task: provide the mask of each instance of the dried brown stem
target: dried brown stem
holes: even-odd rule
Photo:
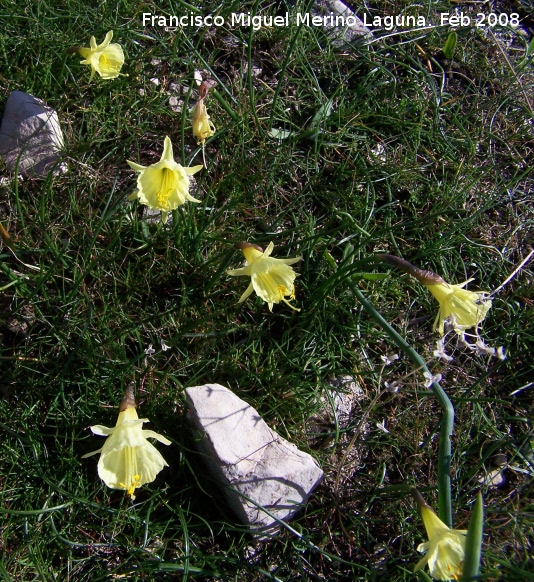
[[[385,262],[415,277],[421,284],[426,285],[442,284],[446,282],[442,277],[428,270],[422,270],[405,260],[393,255],[387,254],[379,254],[375,256],[381,261]]]
[[[263,248],[255,244],[246,242],[240,242],[235,244],[236,249],[241,250],[245,249],[246,248],[253,248],[261,252],[263,252]]]
[[[119,408],[119,412],[123,412],[129,408],[136,408],[136,403],[134,395],[134,382],[130,382],[125,391],[124,396],[122,400]]]

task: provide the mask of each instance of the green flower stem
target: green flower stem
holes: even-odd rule
[[[440,424],[440,432],[438,462],[438,515],[443,522],[452,528],[451,485],[451,438],[454,422],[454,409],[450,400],[438,382],[434,381],[431,386],[433,392],[443,410],[443,414]],[[405,355],[424,372],[429,372],[425,361],[381,315],[366,298],[357,286],[349,279],[348,284],[350,289],[368,313],[382,328]]]

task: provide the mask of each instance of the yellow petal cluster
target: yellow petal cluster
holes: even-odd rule
[[[118,419],[115,427],[111,428],[100,425],[90,427],[94,435],[107,436],[105,443],[101,449],[85,455],[84,458],[100,453],[98,464],[98,474],[109,488],[125,490],[132,497],[135,489],[147,483],[154,481],[157,475],[167,464],[162,455],[147,439],[151,437],[166,445],[172,444],[167,438],[151,430],[143,430],[142,426],[149,419],[139,419],[135,407],[129,407],[119,413]]]
[[[286,298],[295,299],[294,281],[298,274],[289,266],[301,260],[301,257],[289,259],[278,259],[270,257],[275,245],[271,242],[265,251],[255,245],[248,243],[240,243],[240,247],[244,254],[247,262],[245,267],[237,269],[228,270],[227,274],[233,276],[250,276],[252,281],[239,300],[239,304],[246,300],[253,291],[268,304],[270,310],[272,311],[273,304],[283,301],[295,310]]]
[[[170,139],[167,135],[164,142],[164,149],[160,161],[147,167],[138,164],[131,161],[127,161],[131,168],[139,173],[137,180],[137,190],[134,196],[143,204],[154,210],[159,210],[162,214],[162,221],[166,221],[167,212],[171,211],[184,204],[188,201],[198,203],[199,201],[189,194],[190,181],[189,177],[201,170],[204,166],[184,167],[174,161],[172,144]]]
[[[193,135],[197,140],[198,145],[204,144],[205,140],[210,137],[213,136],[216,130],[208,115],[206,107],[204,103],[204,98],[199,98],[193,112],[192,127]]]
[[[415,573],[427,564],[431,576],[437,580],[456,580],[460,578],[465,554],[465,543],[467,530],[457,530],[449,528],[446,524],[441,521],[428,505],[424,504],[419,509],[430,541],[420,544],[417,549],[420,552],[426,552],[425,556],[418,562],[414,569]]]
[[[488,292],[474,292],[462,288],[473,279],[463,282],[465,283],[455,285],[444,282],[435,284],[424,284],[431,293],[439,302],[440,308],[433,327],[438,330],[442,336],[444,333],[444,324],[445,320],[449,320],[455,331],[460,332],[470,328],[475,327],[484,320],[492,304],[491,300],[486,299]]]
[[[121,69],[124,63],[124,54],[121,45],[117,43],[110,44],[114,33],[110,30],[101,44],[97,45],[94,35],[90,40],[90,48],[78,48],[78,52],[84,59],[81,64],[92,66],[90,81],[93,79],[95,72],[105,79],[112,79],[118,77]]]
[[[440,276],[430,271],[422,270],[405,260],[393,255],[385,254],[378,254],[377,258],[382,261],[388,263],[413,276],[430,291],[439,302],[440,308],[433,326],[443,337],[444,333],[444,324],[447,319],[456,332],[460,334],[467,329],[478,326],[484,319],[492,305],[488,292],[482,291],[474,292],[463,289],[472,279],[468,280],[461,284],[449,284]]]

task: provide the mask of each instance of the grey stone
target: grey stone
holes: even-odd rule
[[[19,91],[12,91],[7,101],[0,129],[0,153],[4,158],[8,170],[14,172],[18,162],[18,173],[26,177],[46,177],[52,169],[56,173],[62,173],[66,171],[66,164],[59,162],[64,143],[63,135],[59,123],[57,113],[41,100],[29,94]]]
[[[216,383],[185,389],[188,407],[188,417],[199,437],[198,444],[212,473],[223,486],[228,502],[241,521],[256,530],[277,529],[278,523],[263,508],[280,520],[289,520],[304,504],[323,477],[323,472],[312,457],[284,439],[269,427],[254,408],[239,398],[229,389]]]
[[[328,16],[332,16],[332,25],[328,19],[325,24],[328,34],[334,45],[342,45],[347,42],[354,42],[365,38],[372,37],[372,32],[350,8],[340,0],[318,0],[314,7],[314,13],[323,17]],[[341,17],[338,21],[339,23],[343,17],[343,22],[346,22],[348,16],[351,23],[344,26],[336,26],[336,17]]]

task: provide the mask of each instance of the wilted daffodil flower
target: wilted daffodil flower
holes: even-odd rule
[[[233,276],[250,276],[252,281],[239,300],[239,304],[246,300],[253,291],[267,303],[271,312],[274,303],[284,302],[293,309],[298,310],[290,304],[286,298],[295,299],[294,281],[298,274],[289,266],[301,260],[301,257],[290,259],[278,259],[270,257],[275,245],[270,243],[264,252],[261,247],[243,241],[236,246],[244,253],[247,263],[245,267],[237,269],[228,270],[227,274]]]
[[[84,458],[100,453],[100,458],[98,462],[98,474],[109,488],[125,490],[134,500],[134,490],[146,483],[154,481],[157,475],[167,464],[161,454],[147,439],[153,438],[166,445],[172,444],[169,440],[156,432],[149,430],[143,430],[142,426],[149,419],[139,419],[136,411],[133,387],[128,387],[120,406],[118,419],[115,428],[110,428],[100,425],[90,426],[93,434],[108,437],[101,449],[82,456]]]
[[[189,176],[194,174],[201,170],[204,166],[184,167],[174,161],[172,144],[170,138],[166,137],[164,143],[164,149],[160,161],[147,167],[142,166],[131,161],[127,161],[131,168],[139,173],[137,181],[137,190],[129,199],[138,198],[141,203],[146,205],[151,209],[161,211],[162,221],[166,223],[167,213],[182,205],[187,201],[199,203],[200,201],[189,194],[190,181]]]
[[[393,255],[379,254],[379,259],[392,265],[415,277],[418,281],[426,287],[439,302],[440,308],[433,327],[443,336],[444,332],[444,324],[447,320],[457,333],[461,334],[469,328],[476,327],[483,321],[492,305],[492,301],[486,297],[490,294],[482,291],[474,292],[462,288],[473,279],[468,280],[461,284],[449,284],[441,277],[430,271],[421,270],[410,263]]]
[[[193,135],[197,140],[198,145],[204,144],[206,139],[214,135],[216,130],[208,115],[204,100],[207,95],[209,88],[209,84],[205,81],[201,83],[199,90],[199,98],[194,109],[193,114],[192,125]]]
[[[458,530],[452,529],[442,522],[424,500],[418,491],[413,491],[423,520],[429,541],[419,545],[416,551],[425,552],[425,556],[418,562],[414,569],[415,573],[427,564],[431,576],[437,580],[456,580],[460,578],[465,554],[465,546],[467,530]]]
[[[74,49],[85,59],[80,63],[91,66],[92,71],[90,81],[93,79],[95,72],[105,79],[112,79],[118,77],[121,69],[124,63],[124,54],[121,45],[117,43],[110,44],[114,33],[110,30],[101,44],[97,45],[94,35],[90,40],[90,48],[78,48]]]

